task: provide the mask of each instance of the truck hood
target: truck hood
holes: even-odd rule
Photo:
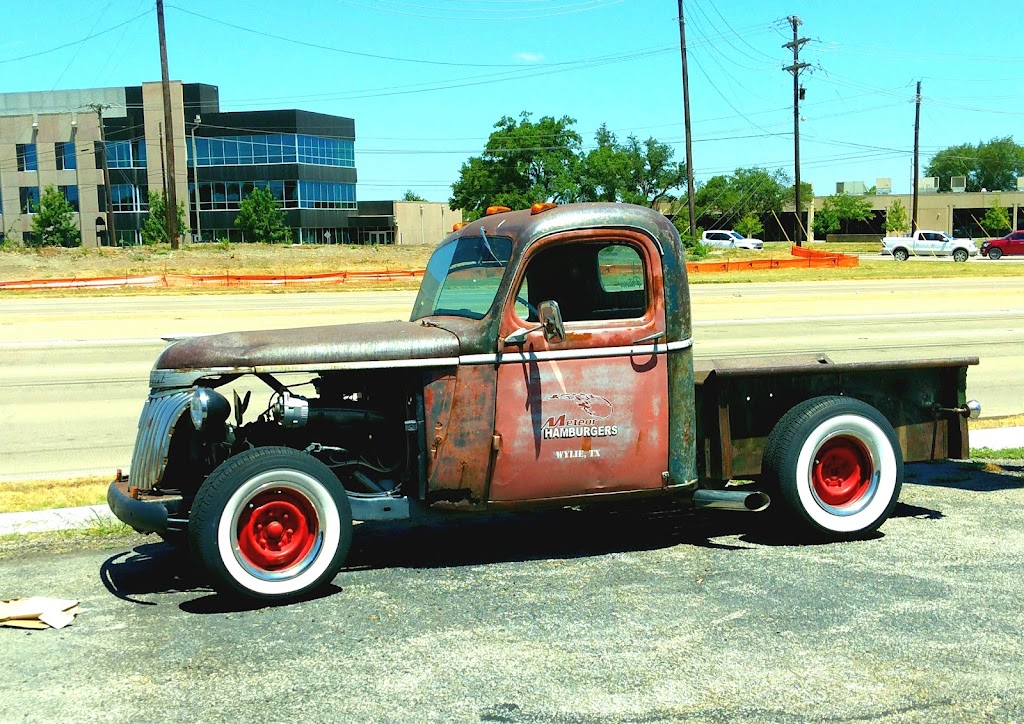
[[[173,343],[164,350],[155,363],[154,370],[234,370],[245,371],[260,367],[267,371],[295,367],[314,369],[319,365],[332,366],[348,363],[370,366],[406,361],[424,361],[450,359],[459,356],[459,341],[455,334],[436,327],[401,321],[390,321],[287,329],[237,332],[189,338]]]

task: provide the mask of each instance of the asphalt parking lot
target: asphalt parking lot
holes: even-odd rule
[[[103,550],[63,550],[29,545],[0,547],[0,597],[40,595],[81,599],[84,611],[69,629],[31,632],[0,628],[0,718],[6,721],[269,720],[562,722],[885,720],[908,721],[1018,721],[1024,718],[1023,526],[1024,466],[953,463],[911,465],[896,516],[870,539],[840,544],[796,545],[775,533],[769,518],[752,514],[565,511],[469,518],[432,524],[366,524],[357,530],[350,566],[321,597],[278,608],[253,607],[210,593],[166,544],[142,537],[115,539]]]

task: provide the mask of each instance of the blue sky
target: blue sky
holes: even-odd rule
[[[571,116],[588,147],[602,122],[622,138],[651,136],[674,145],[678,160],[684,158],[679,40],[675,0],[307,0],[298,4],[252,0],[166,0],[170,77],[219,85],[222,110],[297,108],[355,118],[360,200],[396,198],[409,188],[432,200],[447,200],[461,163],[479,153],[494,124],[502,115]],[[792,175],[792,78],[780,68],[793,58],[781,45],[792,38],[786,16],[802,18],[801,36],[812,38],[800,55],[815,68],[801,78],[807,90],[801,113],[802,176],[820,194],[834,192],[836,180],[874,183],[876,177],[892,177],[894,194],[910,192],[914,81],[923,80],[921,133],[922,167],[935,151],[950,145],[1008,135],[1023,143],[1024,48],[1019,40],[1021,2],[1008,0],[837,3],[831,0],[686,0],[695,177],[698,181],[745,165],[784,169]],[[46,0],[42,2],[4,2],[0,11],[0,90],[13,91],[133,85],[160,78],[154,0]]]

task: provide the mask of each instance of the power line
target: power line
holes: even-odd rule
[[[0,59],[0,64],[16,62],[37,57],[51,53],[76,45],[83,43],[94,38],[99,37],[131,23],[154,12],[154,10],[148,10],[123,22],[101,31],[89,35],[80,39],[41,51],[13,58]]]

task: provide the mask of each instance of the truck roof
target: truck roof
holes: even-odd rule
[[[553,234],[584,229],[611,228],[629,229],[640,232],[651,238],[660,251],[665,302],[667,331],[669,340],[689,339],[691,335],[691,319],[684,249],[678,233],[674,226],[665,216],[653,209],[636,205],[606,202],[559,205],[535,212],[529,209],[492,214],[469,223],[446,237],[442,244],[464,237],[479,236],[482,230],[488,236],[503,236],[512,239],[512,251],[508,267],[516,270],[522,263],[525,255],[534,243]]]

